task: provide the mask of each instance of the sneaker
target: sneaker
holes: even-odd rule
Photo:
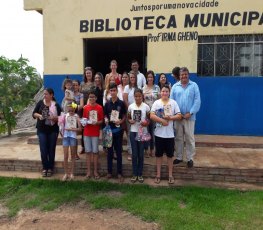
[[[139,176],[138,179],[139,182],[142,183],[144,182],[144,180],[142,176]]]
[[[184,161],[177,159],[176,158],[173,162],[173,164],[178,164]]]
[[[66,181],[68,179],[68,175],[66,174],[65,173],[61,180],[64,181]]]
[[[187,162],[187,166],[188,168],[192,168],[194,164],[193,160],[191,160]]]
[[[131,178],[131,182],[134,183],[136,182],[138,178],[136,177],[138,176],[134,176]]]

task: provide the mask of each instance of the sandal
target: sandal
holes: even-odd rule
[[[71,173],[69,177],[69,181],[75,180],[74,179],[74,175],[72,174]]]
[[[85,149],[83,147],[82,150],[77,154],[84,154],[85,153]]]
[[[123,183],[124,181],[124,177],[120,174],[118,174],[119,183]]]
[[[95,175],[94,178],[95,180],[99,180],[100,179],[100,175]]]
[[[109,174],[107,174],[107,179],[111,179],[112,178],[112,174],[107,173]]]
[[[50,169],[48,170],[47,171],[47,177],[51,177],[53,173],[54,172]]]
[[[80,158],[81,157],[77,156],[76,155],[75,160],[79,160]]]
[[[160,184],[161,179],[159,178],[161,177],[156,177],[154,181],[155,184]]]
[[[42,173],[42,177],[47,177],[47,170],[43,170]]]
[[[144,153],[144,157],[146,158],[150,158],[150,154],[149,151],[145,150]]]
[[[87,174],[85,177],[87,180],[91,179],[91,176]]]
[[[169,177],[168,184],[174,184],[175,180],[174,181],[174,177]]]
[[[64,175],[61,180],[61,181],[65,182],[68,178],[68,176],[69,175],[65,174]]]

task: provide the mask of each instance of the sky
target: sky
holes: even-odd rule
[[[0,56],[4,56],[10,59],[18,59],[21,55],[29,60],[29,65],[34,66],[43,78],[43,24],[42,15],[35,11],[25,11],[23,8],[23,0],[0,0]]]

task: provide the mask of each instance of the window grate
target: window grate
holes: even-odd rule
[[[199,36],[198,39],[198,69],[197,67],[198,76],[244,76],[263,77],[263,34],[255,34],[253,35],[232,35],[210,36]]]

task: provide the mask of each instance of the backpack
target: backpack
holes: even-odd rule
[[[104,147],[108,148],[112,147],[112,141],[113,141],[111,128],[110,127],[108,124],[102,131],[102,143]]]

